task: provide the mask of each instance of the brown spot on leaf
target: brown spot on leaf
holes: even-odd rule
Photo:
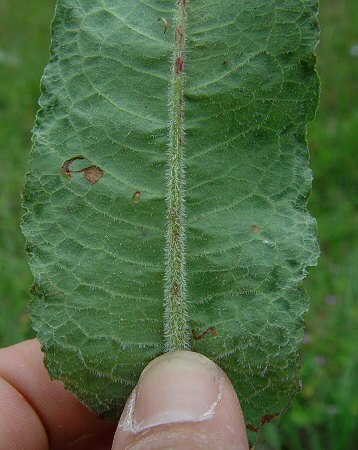
[[[85,160],[85,156],[80,155],[69,159],[65,161],[62,167],[63,172],[67,175],[68,179],[72,177],[72,173],[79,173],[83,172],[85,179],[92,184],[96,183],[104,174],[103,170],[99,167],[95,166],[90,166],[76,170],[71,170],[71,165],[74,161],[79,160]]]
[[[213,336],[218,336],[218,332],[216,327],[212,326],[208,328],[202,333],[198,335],[194,329],[192,330],[193,338],[196,340],[200,340],[206,336],[210,333]]]
[[[268,423],[272,420],[279,415],[279,413],[275,413],[273,414],[265,415],[261,417],[261,426],[262,426]]]
[[[103,175],[103,170],[100,168],[96,166],[90,166],[90,167],[83,169],[84,176],[86,180],[90,182],[91,184],[95,184]]]
[[[254,224],[251,227],[251,229],[254,234],[258,234],[261,230],[261,229],[258,225]]]
[[[141,196],[141,192],[140,191],[136,191],[133,195],[132,199],[133,203],[137,204],[140,203]]]
[[[229,63],[228,59],[227,61],[226,59],[224,62],[223,60],[223,65],[228,65]]]
[[[261,417],[261,423],[260,427],[256,428],[251,424],[248,424],[246,425],[249,430],[256,433],[257,432],[266,424],[270,422],[276,417],[280,415],[280,413],[275,413],[271,414],[265,415]]]

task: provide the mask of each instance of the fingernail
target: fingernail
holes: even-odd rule
[[[132,400],[133,404],[129,412],[132,416],[131,420],[132,430],[137,432],[153,426],[178,422],[188,422],[206,420],[213,416],[220,398],[220,372],[214,363],[202,355],[186,351],[180,351],[166,354],[150,363],[142,374]]]

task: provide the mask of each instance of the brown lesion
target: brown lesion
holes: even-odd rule
[[[259,430],[259,428],[255,428],[252,424],[248,424],[246,425],[247,429],[248,429],[253,432],[257,433]]]
[[[213,336],[218,336],[218,332],[216,327],[214,326],[210,326],[212,327],[209,327],[203,332],[199,334],[193,329],[192,330],[192,334],[194,339],[196,340],[200,340],[202,339],[209,334],[210,334]]]
[[[96,183],[103,175],[104,172],[103,171],[100,167],[94,166],[90,166],[90,167],[83,169],[84,176],[86,180],[90,182],[92,184]]]
[[[137,204],[140,203],[141,197],[141,193],[140,191],[136,191],[133,195],[132,199],[133,203]]]
[[[72,178],[72,173],[83,173],[86,180],[92,184],[94,184],[104,175],[104,171],[100,167],[92,165],[78,170],[71,170],[71,166],[74,161],[81,160],[85,160],[85,156],[79,155],[66,160],[62,166],[62,170],[70,180],[71,176]]]
[[[279,415],[279,413],[275,413],[273,414],[265,415],[261,417],[261,426],[262,426],[270,422]]]
[[[252,232],[255,234],[256,234],[260,233],[261,229],[258,225],[254,224],[251,227]]]
[[[256,433],[266,424],[270,422],[275,418],[281,414],[279,413],[272,413],[274,414],[263,415],[261,418],[261,423],[259,427],[257,428],[255,427],[251,424],[247,424],[246,427],[251,431]]]

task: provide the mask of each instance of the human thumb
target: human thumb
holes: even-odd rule
[[[248,450],[248,445],[245,424],[239,401],[234,389],[225,373],[215,364],[203,355],[187,351],[178,351],[164,354],[151,362],[144,370],[135,389],[128,400],[120,420],[114,439],[112,450],[159,450],[163,449],[208,450]]]

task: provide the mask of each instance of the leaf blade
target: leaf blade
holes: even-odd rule
[[[110,410],[118,412],[145,363],[163,351],[163,316],[164,226],[166,185],[165,178],[167,138],[167,96],[171,49],[170,40],[161,35],[155,9],[134,3],[126,21],[121,16],[128,2],[103,8],[102,2],[81,2],[66,0],[58,3],[53,29],[52,56],[43,78],[43,94],[40,101],[41,110],[38,116],[24,202],[28,210],[24,223],[35,281],[34,291],[38,300],[31,303],[31,313],[33,324],[47,353],[46,362],[53,377],[59,378],[84,401],[102,413]],[[89,183],[81,173],[73,173],[71,178],[61,175],[64,161],[82,154],[87,164],[101,168],[103,175],[95,184]],[[173,15],[173,8],[162,2],[157,2],[157,8]],[[137,24],[137,14],[147,17],[149,25]],[[100,399],[97,391],[103,391],[103,385],[107,385],[106,391]]]
[[[189,309],[192,327],[200,333],[214,326],[219,336],[196,340],[193,349],[210,356],[227,372],[238,393],[251,434],[260,428],[271,417],[284,412],[300,388],[299,379],[300,358],[299,347],[303,334],[303,314],[307,309],[307,300],[301,286],[307,266],[317,264],[316,224],[304,207],[311,188],[311,174],[307,164],[308,153],[305,138],[307,121],[314,117],[318,94],[318,80],[312,64],[307,68],[307,61],[312,61],[317,41],[316,2],[286,1],[278,6],[273,2],[241,2],[211,3],[199,0],[190,4],[188,15],[189,29],[186,106],[187,151],[187,193],[188,233],[187,254]]]
[[[44,92],[34,134],[34,146],[24,200],[27,211],[24,226],[35,279],[32,318],[47,356],[46,360],[52,377],[59,378],[85,402],[100,412],[119,411],[145,363],[163,351],[163,284],[166,223],[166,180],[168,120],[167,93],[170,80],[173,26],[165,34],[157,19],[162,16],[172,25],[177,3],[155,0],[149,5],[139,2],[83,2],[63,0],[58,5],[53,30],[52,58],[43,78]],[[302,314],[307,310],[307,300],[300,286],[307,266],[317,263],[316,225],[304,209],[312,181],[307,164],[306,123],[313,118],[319,92],[313,57],[317,40],[317,2],[287,0],[278,7],[274,2],[210,2],[200,0],[188,3],[184,104],[185,115],[188,299],[190,326],[201,339],[192,340],[193,349],[213,358],[227,371],[240,396],[250,431],[258,429],[272,416],[285,410],[299,388],[297,374],[300,364],[298,349],[302,336]],[[87,166],[99,168],[104,174],[93,184],[84,176],[82,167],[68,179],[61,169],[66,161],[81,154]]]

